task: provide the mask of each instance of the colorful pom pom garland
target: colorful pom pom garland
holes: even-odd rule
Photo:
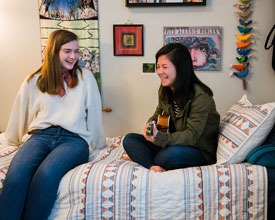
[[[239,63],[235,64],[231,64],[230,67],[234,69],[234,71],[230,73],[230,76],[235,76],[237,77],[243,81],[243,89],[246,90],[247,88],[246,76],[251,72],[249,69],[249,59],[252,55],[252,51],[251,44],[252,46],[251,38],[255,35],[251,32],[253,32],[253,27],[250,26],[253,22],[250,18],[252,14],[252,3],[251,5],[252,0],[239,0],[240,3],[239,3],[232,5],[238,9],[238,10],[235,15],[239,18],[239,24],[237,25],[238,33],[235,35],[237,39],[236,45],[237,47],[236,51],[238,55],[235,59]]]

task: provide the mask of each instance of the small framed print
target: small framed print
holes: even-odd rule
[[[143,67],[143,73],[155,73],[155,63],[143,63],[142,69]]]
[[[144,51],[143,44],[143,25],[139,24],[134,24],[129,25],[125,24],[120,25],[117,24],[113,25],[113,35],[114,55],[117,56],[143,56],[144,54],[143,49]]]
[[[205,6],[206,4],[206,0],[125,0],[126,2],[126,7],[138,7],[163,6]]]

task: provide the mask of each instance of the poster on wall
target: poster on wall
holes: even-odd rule
[[[221,47],[222,27],[218,26],[197,26],[195,27],[164,27],[164,44],[172,43],[176,42],[181,43],[186,46],[189,50],[193,61],[194,70],[205,71],[221,71]]]
[[[42,60],[43,58],[44,51],[48,37],[52,31],[59,29],[65,29],[73,32],[78,35],[79,41],[80,57],[79,61],[79,65],[87,68],[91,70],[95,77],[97,81],[100,90],[100,78],[99,55],[99,38],[98,15],[98,5],[97,0],[90,0],[86,1],[80,0],[38,0],[39,4],[40,30]]]

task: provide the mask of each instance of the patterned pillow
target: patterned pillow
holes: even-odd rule
[[[238,101],[232,105],[221,121],[219,129],[219,134],[217,154],[217,163],[219,164],[227,162],[228,163],[239,163],[244,161],[249,152],[258,146],[262,144],[272,128],[274,124],[275,118],[275,103],[268,103],[260,105],[254,105],[248,100],[246,94]]]

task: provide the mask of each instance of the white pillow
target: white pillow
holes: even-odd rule
[[[245,94],[241,99],[232,105],[221,121],[219,129],[219,134],[217,154],[217,164],[226,163],[239,163],[244,161],[249,152],[258,146],[262,144],[272,128],[274,124],[275,118],[275,103],[268,103],[260,105],[253,105],[248,99]]]

